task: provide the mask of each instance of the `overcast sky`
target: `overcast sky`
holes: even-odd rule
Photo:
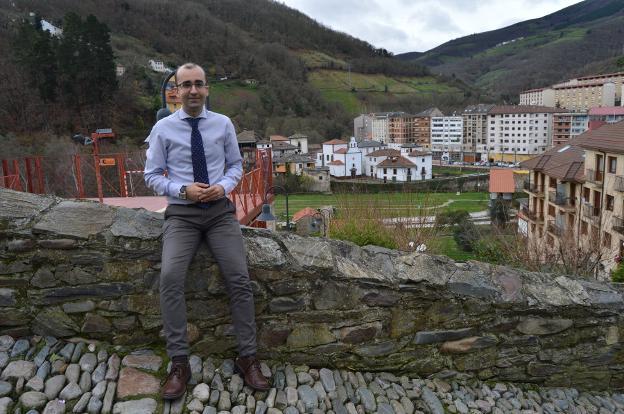
[[[368,42],[378,48],[384,48],[397,54],[414,51],[423,52],[450,40],[470,34],[501,28],[522,21],[543,16],[579,2],[578,0],[392,0],[282,0],[286,5],[299,10],[314,19],[333,29],[344,32]]]

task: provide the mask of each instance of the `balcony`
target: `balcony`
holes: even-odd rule
[[[565,227],[561,224],[558,223],[554,220],[549,220],[547,224],[547,231],[551,233],[556,236],[562,236],[565,231]]]
[[[557,192],[556,190],[549,190],[549,202],[550,202],[565,210],[575,210],[575,203],[573,198],[567,197],[565,193],[561,192]]]
[[[616,216],[612,216],[612,230],[624,235],[624,219],[620,217]]]
[[[613,186],[613,188],[615,191],[624,192],[624,176],[616,175],[615,178]]]
[[[583,205],[582,211],[583,217],[589,219],[592,223],[597,224],[598,221],[599,223],[600,215],[600,209],[599,207],[595,207],[591,204],[587,203]]]
[[[602,171],[587,169],[585,172],[587,182],[593,183],[594,184],[599,185],[602,183],[604,174]]]
[[[531,211],[527,205],[523,204],[522,203],[520,210],[521,214],[531,221],[538,223],[543,221],[544,217],[542,213],[541,212]]]
[[[529,181],[525,181],[524,184],[524,190],[537,196],[543,196],[544,194],[544,186],[533,183],[527,182]]]

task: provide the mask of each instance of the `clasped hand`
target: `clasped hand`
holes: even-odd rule
[[[224,197],[225,193],[224,189],[220,184],[211,185],[203,183],[197,183],[197,182],[187,186],[186,190],[187,194],[187,199],[197,202],[207,202],[215,200]]]

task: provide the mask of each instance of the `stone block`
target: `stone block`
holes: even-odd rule
[[[92,313],[88,313],[85,317],[81,330],[81,332],[90,333],[106,333],[110,332],[111,328],[111,323],[105,318],[100,315]]]
[[[573,323],[573,321],[569,319],[549,319],[533,317],[529,317],[520,322],[517,327],[518,331],[526,335],[548,335],[561,332],[571,327]]]
[[[321,324],[315,325],[297,325],[290,334],[287,339],[287,346],[294,348],[302,348],[313,347],[319,345],[327,344],[335,341],[336,339],[333,334],[329,330],[327,325]]]
[[[5,307],[14,306],[16,303],[16,290],[14,289],[4,288],[0,288],[0,307]]]
[[[83,239],[87,239],[91,236],[101,233],[113,224],[114,209],[108,206],[99,203],[86,201],[61,201],[43,216],[32,228],[33,232],[38,233],[49,233]]]
[[[121,369],[117,386],[117,399],[124,399],[130,397],[135,397],[145,395],[152,395],[158,393],[160,385],[159,379],[153,375],[142,372],[137,369],[129,367],[125,367]]]
[[[305,299],[302,297],[297,298],[285,297],[277,297],[272,299],[269,303],[269,308],[271,312],[276,313],[280,313],[296,311],[302,311],[305,307]]]
[[[45,249],[68,250],[73,249],[78,247],[77,241],[73,239],[66,239],[60,238],[62,239],[43,239],[38,241],[39,246]]]
[[[75,322],[59,308],[55,307],[49,307],[41,310],[35,317],[33,321],[33,332],[42,335],[48,335],[56,337],[68,337],[77,333],[79,329]]]
[[[465,329],[449,330],[427,331],[423,331],[417,332],[414,339],[414,343],[419,345],[437,343],[455,340],[467,337],[472,335],[477,331],[473,328],[463,328]]]
[[[0,220],[5,220],[9,223],[16,219],[31,218],[35,217],[55,203],[55,199],[51,197],[45,197],[25,192],[20,192],[11,190],[4,188],[0,188]]]
[[[478,351],[482,349],[491,347],[496,345],[498,341],[495,337],[491,336],[484,336],[482,337],[472,337],[466,338],[456,341],[450,341],[443,343],[440,349],[441,353],[464,353],[474,351]]]
[[[85,301],[65,303],[62,306],[64,312],[68,314],[77,313],[84,313],[89,312],[95,309],[95,303],[89,299]]]

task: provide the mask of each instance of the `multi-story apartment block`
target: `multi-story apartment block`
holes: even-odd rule
[[[427,149],[431,149],[431,117],[441,117],[445,115],[436,107],[432,107],[419,113],[415,115],[415,124],[414,128],[415,134],[415,138],[413,142],[423,148]]]
[[[444,116],[440,117],[431,117],[431,149],[434,159],[439,159],[443,161],[458,160],[462,160],[463,117],[459,116]]]
[[[555,94],[555,106],[573,111],[586,111],[593,107],[612,106],[615,104],[616,96],[616,85],[612,82],[599,83],[562,85],[553,87]]]
[[[354,119],[354,136],[358,141],[367,140],[372,140],[372,121],[375,114],[362,114],[355,118]]]
[[[587,113],[571,113],[571,121],[570,134],[571,138],[572,138],[581,134],[588,130],[589,126],[589,117]]]
[[[488,113],[495,106],[488,104],[469,105],[462,114],[463,120],[463,137],[462,148],[464,156],[463,161],[473,162],[481,159],[481,154],[487,153],[488,125]]]
[[[553,121],[553,113],[557,112],[557,109],[541,106],[494,106],[488,114],[488,145],[483,159],[499,160],[509,162],[517,162],[522,161],[544,152],[549,148],[551,144]]]
[[[589,252],[600,260],[600,265],[596,270],[596,276],[607,279],[610,271],[617,265],[616,257],[624,255],[624,121],[612,124],[607,124],[584,133],[566,144],[552,148],[543,154],[522,163],[523,167],[530,170],[530,178],[525,184],[525,190],[529,196],[528,203],[522,204],[518,218],[519,231],[535,241],[542,241],[547,248]]]
[[[524,91],[520,93],[519,105],[540,106],[546,106],[555,107],[555,91],[551,88],[540,88],[538,89],[533,89]]]
[[[615,73],[594,75],[572,79],[559,83],[547,88],[526,90],[520,93],[520,105],[539,105],[563,108],[573,112],[586,111],[594,107],[598,107],[624,105],[624,101],[622,98],[624,90],[624,71]]]
[[[616,267],[615,257],[624,255],[624,121],[615,123],[603,125],[597,129],[588,131],[577,138],[575,142],[585,150],[585,183],[582,190],[583,214],[580,230],[580,237],[586,244],[598,243],[602,248],[604,275],[608,275],[608,271]]]
[[[555,249],[559,247],[559,243],[574,241],[580,222],[581,191],[583,183],[583,165],[584,151],[579,145],[567,144],[553,148],[538,156],[522,162],[521,166],[529,170],[529,178],[524,184],[524,190],[528,195],[528,201],[521,204],[518,216],[518,229],[520,233],[528,237],[532,243],[530,249],[535,250],[532,254],[547,254],[546,249]]]
[[[416,120],[413,114],[400,113],[389,117],[388,124],[388,143],[394,143],[398,144],[413,143],[415,140],[415,126]]]

